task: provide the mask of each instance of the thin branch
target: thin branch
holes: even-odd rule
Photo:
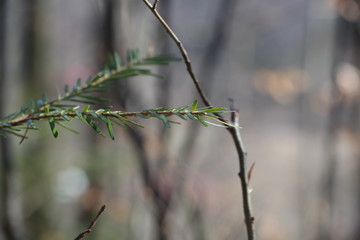
[[[100,216],[104,211],[106,207],[107,206],[103,205],[96,216],[92,221],[90,224],[87,229],[80,233],[74,240],[79,240],[83,238],[93,230],[93,228],[97,222],[97,221]]]
[[[155,1],[152,7],[153,10],[156,10],[157,5],[159,1],[160,0],[155,0]]]
[[[147,5],[150,10],[163,26],[168,34],[174,41],[178,47],[180,51],[188,72],[200,96],[202,100],[206,106],[212,106],[212,105],[201,88],[200,83],[196,77],[193,71],[191,63],[186,50],[181,42],[173,31],[162,17],[154,7],[155,5],[155,8],[158,1],[156,1],[153,6],[148,0],[143,0],[143,2]]]
[[[250,192],[248,188],[246,172],[246,154],[241,138],[238,121],[238,113],[234,113],[232,114],[234,126],[226,126],[229,132],[233,138],[235,146],[237,150],[239,159],[239,167],[240,169],[239,176],[241,184],[243,199],[243,210],[244,210],[246,229],[247,227],[248,240],[255,240],[255,231],[254,218],[252,215],[251,203],[250,196]],[[153,14],[159,21],[163,26],[170,37],[173,39],[180,51],[182,56],[188,72],[197,90],[205,106],[212,106],[201,87],[200,84],[193,71],[191,63],[185,48],[182,43],[175,34],[158,12],[150,3],[148,0],[143,0]],[[214,113],[219,119],[224,120],[220,113]]]
[[[170,116],[179,115],[185,117],[189,114],[196,116],[212,116],[209,113],[201,111],[174,111],[168,110],[170,111],[153,111],[149,112],[149,111],[134,112],[112,111],[108,111],[99,113],[103,116],[112,118],[113,117],[136,117],[140,115],[147,117],[154,117],[154,113],[168,117]],[[10,129],[16,126],[21,126],[21,125],[30,121],[38,121],[53,118],[57,119],[61,119],[65,116],[72,118],[78,118],[78,112],[64,112],[62,113],[42,113],[38,115],[33,115],[35,116],[28,115],[24,118],[19,119],[10,121],[4,124],[0,124],[0,129]],[[82,116],[94,117],[93,116],[98,113],[96,111],[89,111],[85,112],[80,112]],[[29,127],[25,128],[28,129]]]
[[[246,227],[249,240],[255,240],[255,228],[254,221],[255,219],[252,214],[251,197],[250,190],[248,184],[247,170],[246,163],[246,158],[247,154],[244,147],[241,137],[239,125],[239,112],[235,110],[232,114],[232,124],[236,127],[230,127],[229,129],[233,138],[235,145],[239,158],[239,171],[238,175],[240,179],[243,201],[243,205],[245,220]],[[249,174],[251,176],[252,169],[251,167]]]

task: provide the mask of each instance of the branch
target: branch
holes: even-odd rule
[[[152,9],[155,10],[159,1],[160,0],[155,0],[154,5],[153,3]]]
[[[101,131],[93,121],[98,119],[101,120],[106,124],[110,137],[114,139],[112,124],[128,127],[127,123],[143,127],[135,122],[129,120],[128,117],[140,117],[144,118],[155,117],[161,120],[168,129],[173,122],[166,118],[175,115],[185,120],[189,119],[193,120],[197,120],[205,126],[213,124],[212,122],[205,121],[203,117],[217,121],[221,123],[226,123],[226,119],[221,119],[218,114],[228,109],[211,107],[197,108],[198,102],[196,99],[193,104],[173,109],[163,107],[137,112],[109,111],[110,107],[103,109],[88,111],[91,105],[86,105],[83,111],[76,111],[80,106],[77,104],[94,104],[97,102],[103,102],[108,100],[107,98],[95,96],[90,94],[106,91],[105,87],[107,87],[118,79],[142,75],[147,75],[160,76],[153,73],[149,69],[139,68],[139,66],[146,65],[165,65],[172,61],[181,60],[170,55],[149,56],[141,59],[138,51],[128,51],[128,63],[122,66],[119,55],[115,54],[109,56],[109,62],[102,71],[93,76],[86,79],[85,83],[79,78],[72,88],[72,91],[67,84],[62,95],[59,90],[57,99],[49,101],[45,94],[38,101],[31,100],[27,105],[23,105],[20,111],[14,113],[0,120],[0,137],[5,137],[5,134],[12,134],[21,138],[20,144],[27,136],[27,130],[38,130],[33,121],[48,120],[54,137],[58,137],[58,131],[55,125],[56,124],[76,133],[76,131],[62,124],[61,121],[70,121],[73,117],[82,120],[102,136]],[[25,134],[21,133],[25,128]]]
[[[147,5],[150,10],[163,26],[168,34],[174,41],[178,47],[181,53],[184,62],[187,68],[187,70],[199,94],[202,100],[206,106],[213,106],[207,98],[200,85],[200,83],[196,77],[193,71],[191,63],[186,50],[181,42],[173,31],[168,25],[155,8],[158,2],[159,1],[155,1],[154,5],[150,5],[152,4],[147,0],[143,0],[143,2]]]
[[[83,116],[94,117],[94,114],[112,118],[113,117],[121,117],[125,118],[130,117],[138,117],[140,116],[149,118],[154,116],[156,114],[162,115],[167,117],[175,115],[180,115],[185,118],[189,114],[196,116],[201,116],[205,117],[208,116],[208,112],[196,111],[150,111],[152,112],[146,111],[135,112],[113,111],[109,111],[98,113],[96,111],[78,112],[50,113],[48,114],[44,113],[39,115],[31,116],[27,116],[27,118],[17,119],[19,120],[9,122],[4,124],[0,123],[0,129],[4,129],[19,126],[30,121],[35,121],[46,120],[50,118],[61,119],[65,116],[72,118],[78,118],[79,113]]]
[[[96,216],[90,224],[87,229],[80,233],[74,240],[79,240],[83,238],[93,230],[93,228],[95,225],[97,221],[100,216],[104,211],[106,207],[107,206],[103,205]]]
[[[243,208],[245,219],[246,229],[247,227],[248,240],[255,240],[255,233],[254,218],[252,215],[251,203],[250,196],[250,192],[248,188],[246,173],[246,155],[243,144],[241,138],[238,121],[238,113],[232,113],[233,121],[233,125],[231,126],[225,125],[232,137],[233,137],[234,143],[238,153],[240,171],[239,176],[241,184],[243,199],[244,203]],[[163,26],[168,34],[175,42],[182,56],[188,72],[203,102],[205,106],[211,107],[211,104],[201,87],[200,84],[193,71],[191,63],[185,48],[182,43],[175,34],[158,12],[150,3],[148,0],[143,0],[153,14]],[[221,120],[224,121],[224,119],[219,112],[214,114]]]
[[[111,84],[117,79],[143,75],[149,75],[161,77],[151,72],[151,70],[139,67],[146,65],[165,65],[172,61],[177,61],[178,59],[170,55],[149,56],[140,59],[138,51],[128,51],[128,63],[122,66],[120,58],[117,54],[109,55],[109,63],[105,66],[104,70],[91,77],[87,78],[83,85],[80,77],[71,89],[67,84],[65,87],[63,96],[59,91],[57,99],[48,102],[46,95],[43,95],[42,99],[36,100],[38,101],[31,100],[28,105],[24,105],[19,112],[14,113],[3,119],[0,119],[0,122],[5,122],[9,120],[20,121],[47,109],[59,106],[63,108],[76,105],[62,105],[63,102],[92,104],[99,102],[107,101],[107,99],[93,96],[88,94],[106,91],[103,89]]]
[[[89,110],[90,105],[85,106],[82,111],[75,111],[74,107],[64,110],[53,107],[51,110],[47,108],[43,111],[39,113],[30,114],[15,119],[2,122],[0,120],[0,137],[4,137],[4,133],[9,133],[18,136],[22,138],[20,144],[26,137],[28,130],[38,130],[35,124],[36,121],[45,120],[49,121],[52,133],[56,139],[58,136],[58,131],[55,125],[59,125],[75,133],[78,133],[61,122],[74,120],[75,119],[82,120],[99,134],[102,135],[101,130],[97,125],[97,120],[101,120],[106,126],[110,136],[114,140],[113,124],[119,125],[123,127],[129,127],[129,125],[133,125],[143,127],[142,125],[129,119],[129,117],[152,118],[156,118],[162,121],[166,128],[170,128],[172,123],[178,123],[167,118],[172,116],[176,116],[184,120],[194,120],[198,121],[203,125],[207,127],[209,125],[222,126],[215,123],[213,121],[226,125],[231,125],[218,118],[215,114],[228,112],[232,112],[230,110],[223,108],[215,108],[209,107],[197,108],[198,104],[197,99],[192,104],[176,108],[164,108],[164,107],[135,112],[116,111],[107,109]],[[20,133],[25,130],[24,134]]]
[[[248,181],[250,180],[253,169],[253,166],[250,170],[247,177],[246,157],[247,155],[241,137],[239,125],[239,111],[235,111],[231,114],[232,116],[231,122],[236,127],[230,127],[229,130],[233,138],[235,145],[239,158],[239,171],[238,175],[240,179],[243,201],[243,206],[246,226],[248,235],[248,239],[251,240],[255,239],[255,230],[254,221],[255,219],[252,214],[251,197],[251,192],[249,188]]]

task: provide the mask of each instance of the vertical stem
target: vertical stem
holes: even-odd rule
[[[358,45],[359,40],[357,31],[358,27],[357,23],[347,21],[342,16],[338,16],[335,22],[335,35],[334,52],[331,81],[331,88],[332,103],[328,117],[327,136],[326,134],[325,145],[326,162],[323,168],[322,184],[321,188],[321,202],[319,203],[318,230],[318,239],[323,240],[327,240],[334,239],[332,223],[334,219],[334,197],[336,185],[336,178],[339,160],[337,155],[338,153],[336,148],[338,144],[339,137],[338,135],[340,127],[346,127],[345,119],[343,116],[348,114],[347,105],[346,98],[340,90],[337,83],[337,70],[339,66],[345,62],[358,66],[358,62],[359,60],[357,54],[359,50]]]
[[[183,45],[182,43],[173,31],[168,25],[167,23],[158,12],[151,4],[148,0],[143,0],[143,1],[162,25],[168,34],[173,40],[177,46],[182,56],[185,65],[187,69],[188,73],[192,80],[199,95],[206,106],[210,106],[212,105],[209,101],[205,93],[200,85],[200,83],[195,74],[193,71],[193,68],[189,57],[186,50]]]
[[[239,159],[239,171],[238,175],[240,179],[241,187],[242,191],[243,205],[245,220],[246,227],[249,240],[255,240],[255,231],[254,218],[252,214],[251,197],[250,191],[249,191],[247,174],[246,159],[247,154],[241,138],[240,130],[239,125],[239,115],[238,111],[232,112],[232,124],[235,126],[230,128],[229,129],[233,138],[238,155]]]

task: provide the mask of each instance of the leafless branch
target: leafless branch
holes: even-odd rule
[[[75,240],[79,240],[83,238],[93,230],[93,228],[95,225],[97,221],[100,216],[104,211],[106,207],[107,206],[103,205],[96,216],[90,224],[87,229],[80,233],[75,239]]]
[[[238,175],[240,179],[242,191],[243,199],[243,210],[244,210],[246,229],[247,227],[248,240],[255,240],[255,231],[254,218],[252,215],[250,192],[248,188],[248,181],[246,171],[246,154],[241,138],[239,127],[238,111],[232,114],[232,122],[235,127],[229,127],[227,128],[229,132],[233,138],[235,146],[237,150],[239,159],[239,166],[240,170]],[[173,39],[181,53],[184,62],[187,68],[187,70],[199,94],[205,106],[212,106],[201,87],[199,82],[194,73],[192,69],[192,66],[189,58],[187,52],[182,43],[175,34],[158,12],[151,4],[148,0],[143,0],[153,14],[159,21],[163,26],[170,37]],[[223,117],[219,114],[216,115],[223,120]]]
[[[239,158],[239,170],[238,177],[239,175],[242,191],[243,203],[243,207],[245,219],[246,226],[249,240],[255,240],[255,230],[254,221],[255,219],[252,214],[251,197],[249,188],[248,183],[246,163],[246,156],[247,154],[244,147],[241,137],[239,125],[239,112],[235,110],[232,114],[232,123],[235,127],[228,128],[233,138],[235,145]]]
[[[153,3],[152,9],[154,9],[155,10],[159,1],[160,0],[155,0],[154,5]]]
[[[154,7],[148,0],[144,0],[142,1],[146,4],[153,14],[159,21],[163,26],[168,34],[174,41],[178,47],[180,51],[188,72],[200,96],[202,100],[206,106],[212,106],[202,89],[199,82],[194,73],[192,67],[191,63],[186,50],[181,42],[173,31],[159,13]],[[157,1],[153,4],[155,5],[159,1]]]

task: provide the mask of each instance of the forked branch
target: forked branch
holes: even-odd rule
[[[155,10],[159,1],[160,0],[155,0],[154,5],[153,3],[152,9],[154,9]]]

